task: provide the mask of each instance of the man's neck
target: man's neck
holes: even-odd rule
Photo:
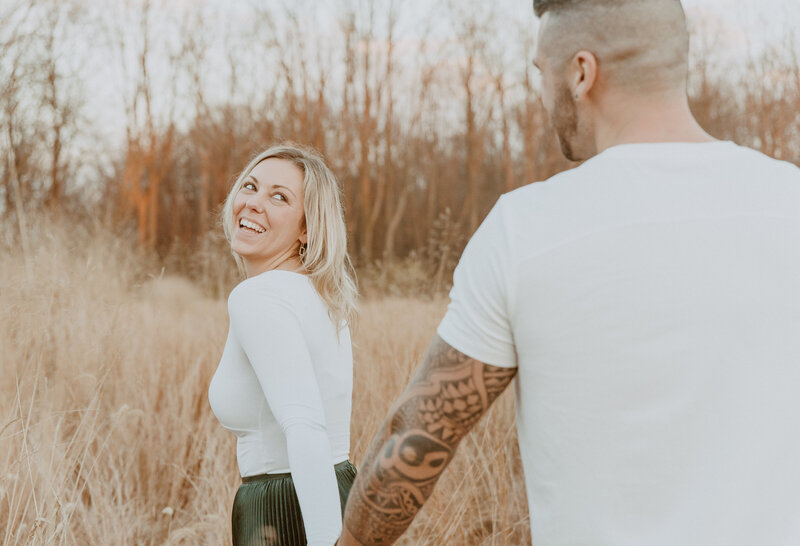
[[[716,140],[702,129],[691,113],[686,97],[682,95],[661,95],[630,97],[616,97],[605,104],[603,110],[608,113],[597,120],[595,132],[598,152],[619,144],[669,142],[710,142]]]

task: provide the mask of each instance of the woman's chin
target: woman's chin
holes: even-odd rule
[[[240,241],[238,241],[234,238],[231,243],[231,250],[236,254],[245,259],[251,256],[253,253],[252,247],[249,245]]]

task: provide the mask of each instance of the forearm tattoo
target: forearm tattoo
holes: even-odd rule
[[[349,497],[345,522],[348,531],[364,545],[391,545],[405,530],[431,494],[436,482],[453,457],[459,442],[487,410],[492,403],[506,388],[516,373],[516,368],[501,368],[485,364],[467,357],[437,337],[428,351],[419,370],[405,391],[395,403],[377,435],[363,464]]]

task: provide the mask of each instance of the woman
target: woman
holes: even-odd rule
[[[223,426],[237,434],[237,461],[243,481],[235,497],[232,516],[233,545],[332,545],[340,534],[342,514],[356,470],[348,460],[352,381],[352,353],[348,325],[353,319],[356,294],[354,279],[346,248],[346,233],[336,179],[318,154],[300,147],[286,145],[271,147],[252,160],[234,184],[223,208],[223,226],[234,257],[248,278],[235,287],[228,299],[230,328],[223,354],[209,389],[210,406]]]

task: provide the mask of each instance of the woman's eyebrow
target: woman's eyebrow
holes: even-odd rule
[[[275,188],[282,188],[286,190],[294,196],[296,197],[295,193],[289,188],[285,186],[278,184],[273,184],[272,187]]]
[[[286,190],[287,191],[292,194],[292,196],[296,197],[296,194],[289,188],[283,185],[279,184],[273,184],[272,187],[273,189],[277,188],[281,188]],[[252,178],[256,183],[256,184],[261,185],[260,181],[253,175],[249,173],[248,178]]]

